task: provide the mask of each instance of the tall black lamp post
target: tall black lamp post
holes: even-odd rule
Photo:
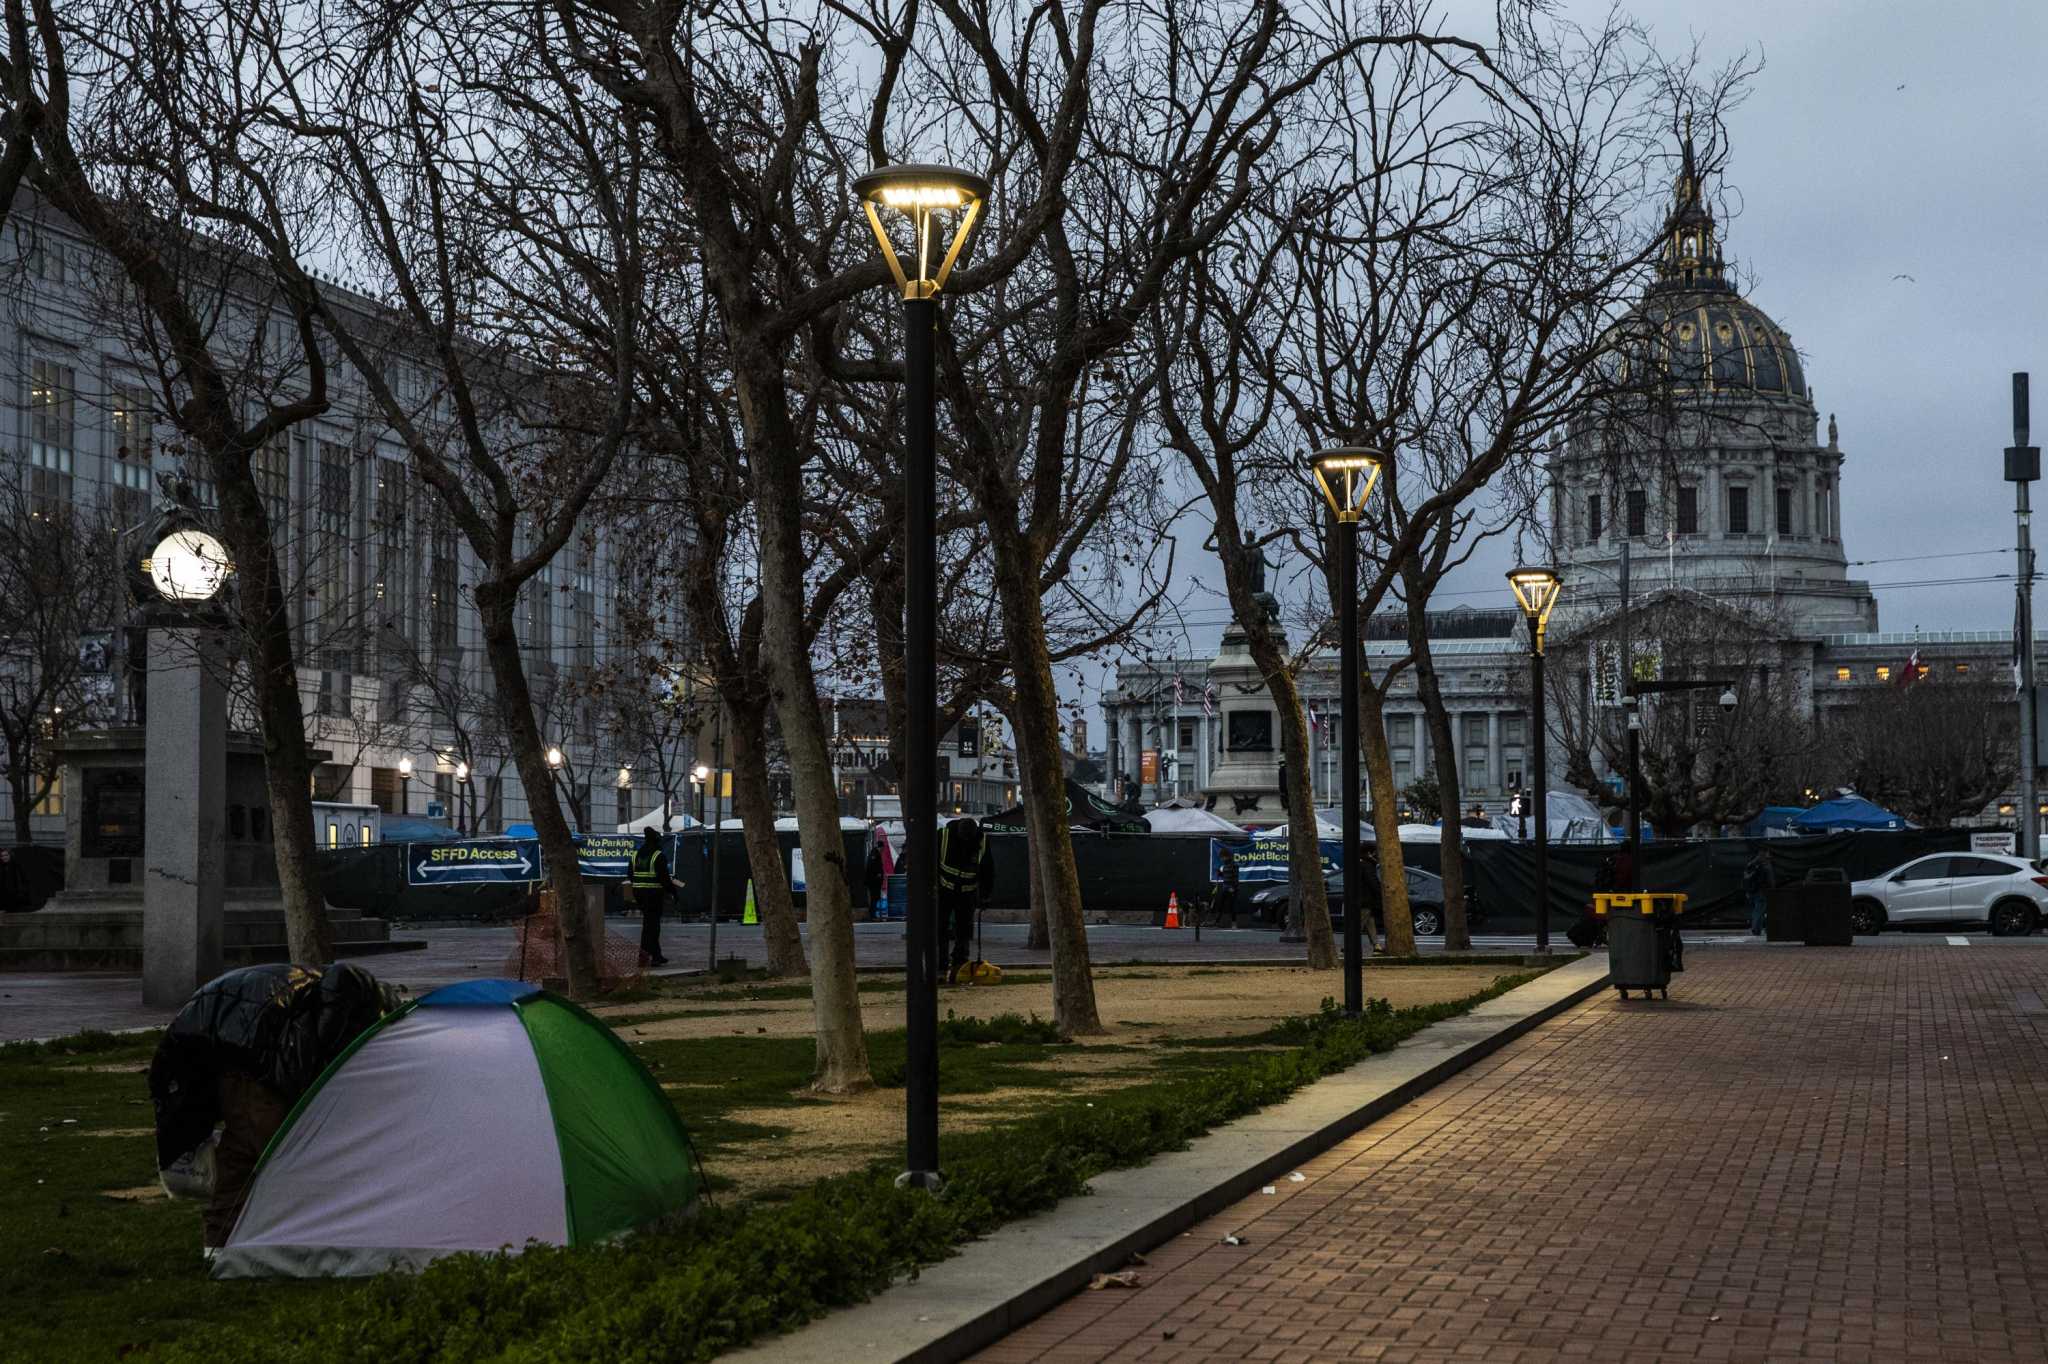
[[[1343,910],[1345,925],[1345,1011],[1352,1016],[1362,1013],[1362,938],[1359,873],[1360,810],[1359,789],[1359,631],[1357,607],[1357,539],[1362,511],[1386,461],[1383,452],[1363,447],[1344,446],[1316,450],[1309,463],[1337,523],[1335,581],[1339,600],[1341,745]]]
[[[1526,565],[1510,571],[1508,577],[1517,600],[1528,621],[1530,636],[1532,769],[1535,775],[1533,813],[1536,832],[1536,951],[1549,951],[1549,909],[1546,736],[1544,681],[1544,636],[1549,616],[1559,594],[1561,580],[1552,568]]]
[[[985,177],[941,166],[908,164],[881,168],[859,178],[854,186],[903,300],[905,330],[904,601],[905,774],[900,789],[908,860],[906,906],[906,1171],[898,1183],[939,1188],[938,1131],[937,953],[935,895],[937,798],[936,667],[935,327],[939,292],[960,255],[991,189]],[[909,250],[900,253],[890,228],[908,231]],[[943,241],[944,220],[951,220],[952,242]]]

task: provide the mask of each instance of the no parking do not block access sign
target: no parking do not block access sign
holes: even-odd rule
[[[415,887],[461,884],[531,882],[542,878],[539,840],[518,839],[407,845],[407,883]]]

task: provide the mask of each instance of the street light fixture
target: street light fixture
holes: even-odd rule
[[[1345,924],[1345,1011],[1353,1017],[1363,1010],[1359,848],[1360,835],[1359,766],[1359,628],[1357,606],[1357,540],[1363,509],[1387,459],[1383,452],[1365,447],[1341,446],[1320,449],[1309,457],[1309,465],[1337,523],[1335,580],[1339,599],[1341,748],[1343,905]]]
[[[563,766],[564,760],[563,751],[558,747],[552,746],[547,750],[546,761],[550,768],[558,770]]]
[[[1547,622],[1561,590],[1561,582],[1555,570],[1546,566],[1521,566],[1506,575],[1529,626],[1532,699],[1531,716],[1532,765],[1535,778],[1533,794],[1533,816],[1536,829],[1536,946],[1538,953],[1549,951],[1549,910],[1546,731],[1544,683],[1544,645]]]
[[[409,815],[409,788],[414,770],[413,759],[408,755],[401,758],[397,768],[401,779],[401,815]]]
[[[904,589],[905,773],[901,788],[909,864],[906,892],[906,1172],[898,1182],[935,1190],[942,1186],[938,1158],[937,940],[935,903],[936,751],[936,605],[935,340],[938,294],[962,253],[991,187],[980,175],[936,165],[908,164],[879,168],[853,183],[903,302],[905,331]],[[890,229],[909,229],[911,274]],[[949,219],[952,241],[940,239]]]

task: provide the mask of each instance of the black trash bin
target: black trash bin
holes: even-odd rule
[[[1855,943],[1851,913],[1850,885],[1845,881],[1810,879],[1796,887],[1801,896],[1802,940],[1807,945],[1847,946]]]
[[[1609,916],[1607,937],[1611,980],[1624,1000],[1632,989],[1642,989],[1646,998],[1653,989],[1667,997],[1670,977],[1669,957],[1662,928],[1652,916],[1635,913],[1616,913]]]
[[[1767,942],[1796,942],[1805,940],[1805,895],[1807,886],[1795,884],[1770,888],[1764,892],[1766,903],[1765,936]]]

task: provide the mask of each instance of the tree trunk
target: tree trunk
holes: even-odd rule
[[[264,751],[266,792],[270,809],[274,852],[291,961],[305,966],[322,965],[335,959],[333,933],[313,860],[317,844],[311,794],[313,764],[299,688],[298,670],[271,529],[246,458],[223,453],[210,460],[218,491],[223,539],[236,567],[243,635]]]
[[[32,842],[31,827],[31,815],[34,802],[30,797],[32,779],[29,769],[29,760],[11,753],[8,769],[12,810],[16,845],[26,845]],[[16,747],[10,742],[10,749]]]
[[[1290,896],[1290,928],[1306,937],[1308,965],[1313,969],[1334,969],[1339,961],[1317,834],[1307,736],[1298,682],[1269,633],[1263,630],[1248,630],[1247,643],[1279,712],[1288,779],[1286,796],[1290,842],[1290,882],[1297,892]]]
[[[1457,765],[1456,737],[1442,699],[1440,682],[1427,641],[1426,628],[1419,627],[1415,613],[1410,612],[1409,629],[1418,690],[1435,760],[1442,830],[1440,875],[1444,896],[1444,933],[1446,951],[1468,950],[1471,945],[1465,907],[1462,826],[1462,791]]]
[[[824,1093],[852,1093],[872,1087],[857,991],[850,886],[835,783],[804,624],[806,559],[800,513],[804,503],[801,442],[791,428],[776,381],[742,371],[742,407],[770,420],[749,433],[758,527],[762,604],[762,652],[790,767],[801,843],[805,858],[817,1066],[812,1088]]]
[[[1390,751],[1384,734],[1384,696],[1360,662],[1360,734],[1355,741],[1363,742],[1363,758],[1372,800],[1372,814],[1379,855],[1382,924],[1388,955],[1414,955],[1412,916],[1399,835],[1398,797],[1393,780]]]
[[[1000,562],[1002,539],[998,537],[997,581],[1007,643],[1014,668],[1021,792],[1026,797],[1027,834],[1037,851],[1052,957],[1055,1026],[1062,1036],[1091,1035],[1104,1032],[1095,1002],[1084,911],[1065,805],[1065,787],[1059,759],[1058,695],[1051,670],[1036,576]]]
[[[745,843],[767,955],[767,969],[770,976],[806,976],[810,973],[775,827],[775,811],[770,797],[765,738],[765,714],[762,708],[727,705],[733,788],[733,808],[743,824]]]
[[[1050,948],[1050,933],[1044,894],[1045,875],[1039,863],[1037,840],[1026,832],[1025,864],[1027,875],[1028,928],[1027,950],[1047,952]],[[1022,808],[1028,813],[1032,807],[1032,788],[1028,775],[1029,765],[1023,761],[1023,732],[1013,708],[1006,712],[1019,739],[1019,793]]]
[[[536,830],[563,929],[567,983],[572,999],[593,999],[599,994],[598,949],[588,931],[576,849],[547,764],[513,621],[516,592],[496,582],[479,586],[475,593],[487,658],[498,690],[497,704],[510,744],[513,762],[526,793],[530,818]]]

